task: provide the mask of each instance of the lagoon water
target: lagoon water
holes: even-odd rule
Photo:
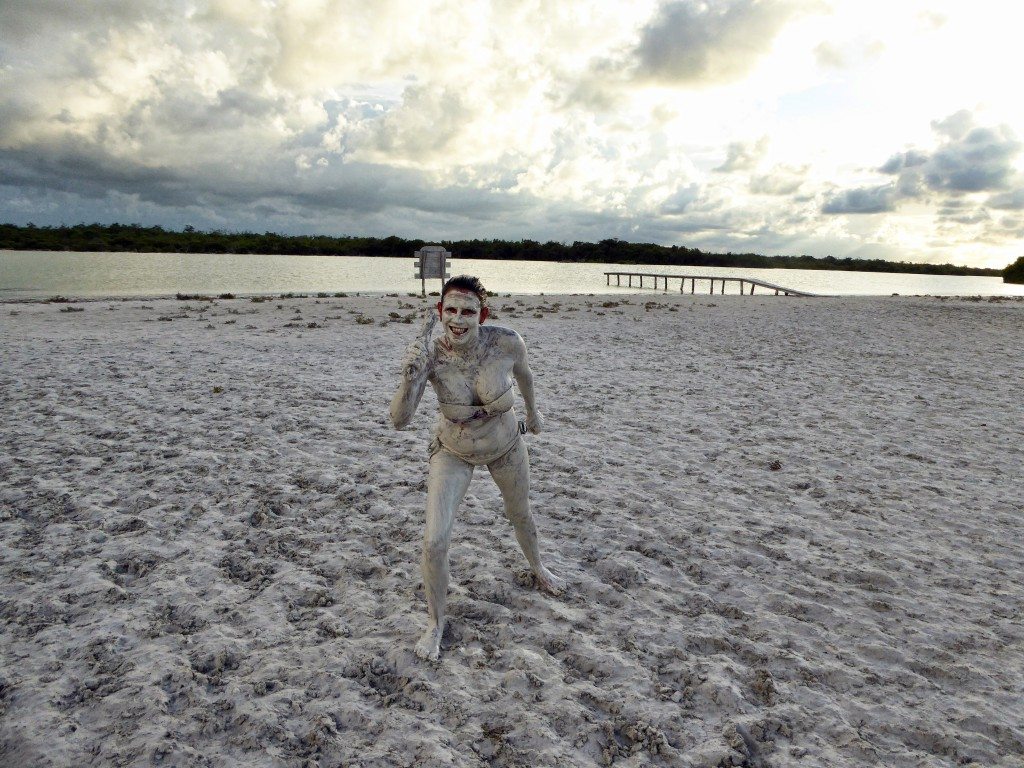
[[[60,295],[71,298],[172,296],[177,293],[275,294],[285,292],[419,292],[421,281],[414,279],[414,258],[280,255],[15,251],[0,251],[0,301],[40,299]],[[478,275],[492,293],[636,293],[638,288],[607,286],[604,271],[622,271],[755,278],[790,288],[822,295],[1024,295],[1024,286],[1003,283],[1001,278],[803,270],[685,267],[459,259],[455,253],[451,271]],[[428,281],[428,290],[437,290],[439,281]],[[729,284],[727,293],[738,293],[737,285]]]

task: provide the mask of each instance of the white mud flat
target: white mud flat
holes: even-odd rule
[[[420,662],[412,648],[427,622],[419,572],[429,428],[437,406],[428,392],[408,431],[393,431],[387,414],[403,351],[417,332],[422,299],[404,297],[125,301],[0,305],[0,765],[7,766],[742,766],[1021,766],[1024,761],[1024,544],[1023,303],[920,298],[810,299],[639,294],[632,297],[493,297],[493,312],[526,339],[546,430],[527,439],[532,463],[531,498],[546,562],[568,587],[559,598],[535,590],[490,477],[477,475],[455,521],[448,617],[439,662]]]

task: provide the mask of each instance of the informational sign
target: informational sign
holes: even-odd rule
[[[426,288],[425,283],[427,279],[438,279],[444,282],[449,276],[451,253],[445,250],[443,246],[432,245],[426,246],[415,252],[416,260],[415,264],[416,268],[415,278],[420,279],[422,284],[422,294],[426,296]]]

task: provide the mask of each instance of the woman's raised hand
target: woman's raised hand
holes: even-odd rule
[[[402,363],[406,375],[415,377],[420,375],[425,369],[429,361],[430,338],[438,317],[435,310],[429,309],[422,324],[419,337],[407,347]]]

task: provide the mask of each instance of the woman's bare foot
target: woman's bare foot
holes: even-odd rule
[[[538,570],[533,571],[534,576],[537,588],[542,591],[554,596],[558,596],[562,594],[565,587],[564,582],[553,574],[545,566],[540,566]]]
[[[440,651],[440,646],[444,628],[443,623],[440,627],[431,620],[427,629],[417,642],[414,648],[416,654],[420,659],[432,661],[438,660]]]

